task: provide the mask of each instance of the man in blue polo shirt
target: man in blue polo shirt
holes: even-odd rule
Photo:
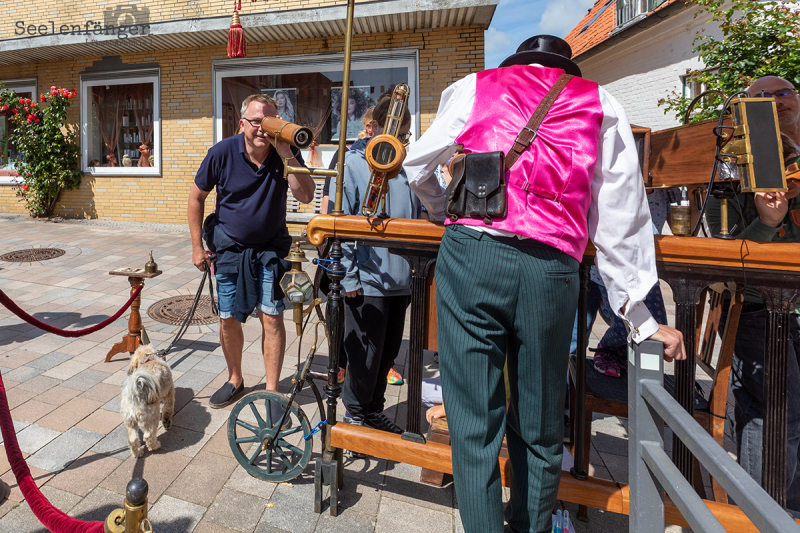
[[[210,260],[203,246],[204,238],[209,248],[217,254],[216,272],[220,317],[220,341],[228,368],[228,380],[211,398],[209,404],[212,408],[224,407],[234,401],[245,390],[241,367],[244,339],[241,325],[256,307],[263,330],[262,344],[267,390],[277,391],[286,340],[282,314],[284,310],[283,295],[278,284],[284,271],[281,259],[288,255],[291,239],[286,224],[287,188],[300,202],[308,203],[313,199],[315,186],[311,176],[291,174],[284,179],[284,159],[289,159],[290,166],[305,166],[298,150],[261,130],[260,123],[265,116],[277,116],[277,106],[274,100],[266,95],[256,94],[247,97],[242,104],[240,124],[242,133],[221,141],[211,148],[196,174],[188,202],[188,219],[192,240],[192,262],[200,270]],[[216,186],[216,211],[203,223],[204,201]]]

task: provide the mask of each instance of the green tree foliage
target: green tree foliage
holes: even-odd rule
[[[722,40],[707,34],[702,29],[694,39],[695,49],[707,70],[687,71],[688,81],[702,83],[706,90],[718,90],[728,95],[744,90],[756,79],[768,75],[785,78],[797,87],[800,82],[800,11],[789,2],[781,1],[762,2],[753,0],[694,0],[691,4],[701,6],[695,17],[705,13],[711,14],[707,24],[718,26],[722,33]],[[700,100],[693,110],[692,121],[718,117],[719,109],[723,102],[721,97],[711,96]],[[681,123],[690,103],[689,99],[673,92],[672,96],[658,101],[666,113],[673,113]]]
[[[25,203],[31,216],[51,216],[61,191],[75,189],[80,186],[82,174],[78,166],[80,151],[78,143],[78,128],[66,123],[67,109],[77,92],[53,86],[49,93],[40,95],[39,102],[20,97],[12,90],[0,89],[0,113],[8,117],[15,127],[7,140],[14,144],[21,157],[16,162],[16,168],[21,180],[16,192]]]

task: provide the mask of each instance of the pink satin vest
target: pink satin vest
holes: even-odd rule
[[[591,198],[591,186],[598,150],[598,141],[603,114],[596,83],[575,76],[566,86],[550,109],[538,130],[537,136],[506,175],[508,202],[508,213],[504,219],[494,219],[489,226],[481,219],[463,218],[451,223],[491,227],[534,239],[558,249],[580,261],[588,241],[587,216]],[[561,74],[563,70],[536,66],[513,66],[483,71],[477,74],[475,102],[470,117],[455,142],[464,145],[464,152],[508,152],[520,130],[524,127],[540,102]]]

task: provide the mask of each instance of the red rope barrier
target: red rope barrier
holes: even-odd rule
[[[54,507],[40,491],[32,477],[29,469],[21,453],[15,433],[4,386],[1,374],[0,377],[0,426],[8,459],[20,489],[36,518],[50,531],[56,533],[104,533],[104,523],[99,521],[87,522],[71,517]]]
[[[140,293],[144,285],[139,285],[124,306],[117,313],[100,323],[96,325],[80,330],[64,330],[51,326],[40,321],[28,314],[20,308],[0,289],[0,303],[21,319],[34,326],[47,332],[51,333],[64,337],[79,337],[90,334],[103,328],[117,319],[126,311]]]

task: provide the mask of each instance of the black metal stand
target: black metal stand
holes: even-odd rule
[[[331,516],[338,516],[338,490],[342,487],[343,481],[343,465],[342,450],[338,449],[332,455],[336,458],[325,459],[325,452],[322,457],[318,457],[315,462],[315,486],[314,509],[316,513],[321,514],[323,511],[323,505],[324,499],[323,495],[325,486],[330,486],[329,507]]]
[[[336,416],[337,403],[341,392],[341,388],[338,382],[339,356],[342,347],[344,328],[344,307],[341,282],[347,273],[341,262],[343,255],[341,244],[338,238],[334,238],[332,243],[330,257],[331,261],[329,266],[328,275],[331,281],[326,308],[329,348],[328,377],[324,390],[326,397],[328,427],[332,427],[337,423]],[[325,447],[329,450],[329,443],[325,442]]]
[[[328,275],[331,281],[326,308],[329,348],[329,356],[327,382],[324,388],[327,408],[327,427],[331,428],[337,423],[336,416],[338,399],[341,393],[341,388],[338,382],[339,356],[343,341],[344,319],[344,307],[341,282],[347,273],[341,262],[343,254],[339,238],[333,238],[330,256],[331,261],[328,268]],[[330,511],[333,516],[338,515],[338,489],[342,487],[343,479],[343,455],[341,449],[331,447],[330,442],[330,428],[325,433],[322,456],[315,461],[315,512],[322,513],[323,486],[330,486]]]

